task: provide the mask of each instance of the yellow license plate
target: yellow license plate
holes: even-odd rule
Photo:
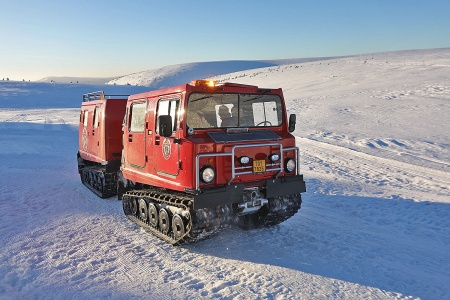
[[[253,163],[253,173],[257,174],[261,173],[265,173],[266,169],[266,164],[265,160],[254,160]]]

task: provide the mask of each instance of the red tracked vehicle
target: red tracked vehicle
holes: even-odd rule
[[[189,84],[130,96],[124,107],[117,105],[117,114],[124,116],[121,124],[116,120],[110,120],[107,111],[99,116],[99,127],[110,122],[116,125],[105,128],[104,136],[84,134],[85,130],[89,133],[89,111],[92,110],[92,125],[96,124],[94,111],[97,106],[100,112],[113,106],[107,103],[120,100],[109,100],[102,94],[101,99],[83,104],[80,119],[80,137],[79,168],[82,181],[100,196],[110,196],[110,186],[117,186],[118,198],[123,200],[124,213],[134,222],[171,244],[179,244],[202,239],[214,233],[224,225],[234,222],[245,228],[250,228],[279,224],[295,214],[301,206],[301,193],[306,191],[303,176],[299,174],[299,152],[291,133],[295,127],[295,114],[288,118],[281,89],[264,89],[253,86],[230,83],[220,85],[210,84],[205,81],[196,81]],[[107,140],[116,141],[117,133],[108,131],[118,127],[122,142],[117,145],[122,146],[120,171],[116,165],[120,152],[105,152],[101,159],[89,155],[91,139],[100,138],[97,142],[98,147]],[[86,125],[85,114],[88,120]]]
[[[99,196],[103,198],[110,197],[116,195],[117,185],[117,172],[119,171],[122,151],[122,123],[125,113],[128,95],[110,95],[105,97],[103,91],[83,95],[83,101],[80,114],[79,131],[79,150],[77,155],[78,161],[78,167],[82,183]]]

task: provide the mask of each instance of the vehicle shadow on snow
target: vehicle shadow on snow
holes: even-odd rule
[[[246,231],[233,227],[208,240],[185,246],[188,251],[222,258],[282,267],[362,285],[421,298],[440,298],[450,292],[446,286],[450,276],[450,264],[448,259],[450,219],[450,205],[441,203],[419,202],[402,199],[386,199],[351,196],[328,196],[310,192],[303,195],[303,207],[295,216],[283,223],[273,227]]]

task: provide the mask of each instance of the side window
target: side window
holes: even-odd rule
[[[126,110],[122,123],[122,131],[125,129],[123,128],[127,126],[128,118],[128,108],[127,106]]]
[[[145,122],[146,102],[142,102],[140,103],[134,103],[131,105],[130,124],[130,131],[135,132],[144,132]]]
[[[94,110],[93,127],[94,129],[98,127],[99,119],[99,113],[100,109],[99,106],[96,106]]]
[[[88,123],[88,111],[86,110],[84,110],[83,115],[83,126],[86,127],[87,127]]]
[[[157,122],[156,127],[156,133],[159,134],[159,124],[158,117],[161,115],[170,115],[172,118],[172,129],[174,133],[177,129],[177,124],[179,105],[179,99],[169,99],[165,100],[160,100],[158,104]]]

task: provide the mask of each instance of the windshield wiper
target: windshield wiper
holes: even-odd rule
[[[210,94],[208,94],[204,96],[197,99],[191,100],[188,102],[195,102],[200,100],[207,99],[213,97],[214,94],[212,93]]]
[[[245,100],[242,101],[245,102],[256,100],[259,99],[268,93],[272,91],[270,90],[266,90],[261,94],[255,96],[255,97]]]

